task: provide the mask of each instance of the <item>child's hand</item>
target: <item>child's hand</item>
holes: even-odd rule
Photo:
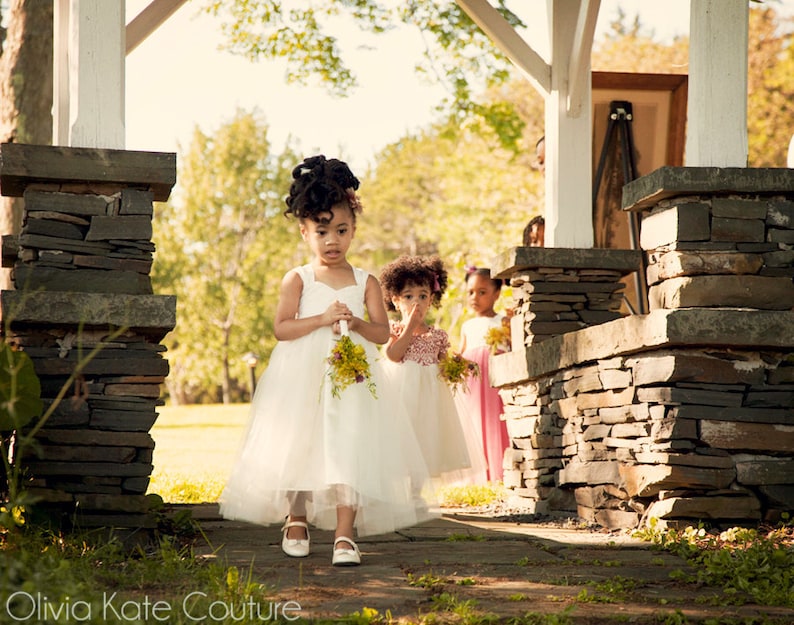
[[[350,321],[353,317],[352,312],[346,304],[336,301],[330,305],[322,315],[322,319],[323,325],[331,325],[336,333],[339,333],[339,326],[338,322],[343,320]]]
[[[406,323],[406,331],[411,334],[415,330],[423,325],[426,310],[420,306],[417,301],[412,307]]]

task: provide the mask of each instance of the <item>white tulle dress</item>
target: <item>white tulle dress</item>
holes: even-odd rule
[[[219,500],[223,517],[261,524],[282,523],[296,497],[305,504],[309,523],[323,529],[335,529],[337,505],[355,506],[358,536],[385,533],[432,518],[425,501],[416,497],[416,485],[424,483],[429,476],[418,443],[402,403],[385,380],[377,346],[351,331],[351,339],[365,348],[378,399],[373,398],[365,383],[352,384],[342,391],[339,399],[332,396],[327,360],[337,338],[330,327],[324,327],[296,340],[279,342],[272,353],[267,369],[258,381],[252,403],[250,421],[237,460]],[[334,300],[346,303],[355,316],[363,317],[367,272],[354,268],[356,284],[338,290],[315,280],[311,264],[296,269],[304,283],[299,308],[299,318],[323,313]]]
[[[442,487],[484,482],[487,468],[478,432],[473,426],[474,420],[467,415],[461,415],[450,388],[439,376],[439,358],[450,349],[448,334],[443,329],[430,327],[425,333],[414,336],[401,362],[397,363],[384,358],[384,365],[388,378],[397,389],[405,404],[421,448],[431,478],[429,490],[425,489],[425,496],[434,499]],[[391,322],[392,335],[400,335],[404,329],[401,323]]]

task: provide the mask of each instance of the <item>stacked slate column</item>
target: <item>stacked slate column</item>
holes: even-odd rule
[[[519,247],[511,250],[497,259],[496,264],[500,269],[496,277],[509,278],[513,297],[513,315],[511,319],[511,341],[513,346],[531,345],[555,336],[620,318],[627,308],[623,295],[625,277],[641,269],[642,254],[638,251],[619,250]]]
[[[19,459],[27,470],[27,487],[42,500],[38,507],[64,524],[76,523],[81,526],[148,527],[154,523],[145,495],[151,474],[154,443],[149,431],[156,419],[161,387],[169,368],[160,340],[175,326],[175,297],[153,294],[150,276],[155,248],[152,239],[153,202],[166,200],[175,181],[175,154],[7,144],[0,146],[0,193],[24,198],[22,229],[18,237],[3,237],[3,265],[11,270],[14,289],[0,292],[6,341],[28,353],[41,383],[45,409],[55,408],[36,436],[38,446]]]
[[[493,263],[496,277],[509,279],[512,290],[511,349],[513,353],[500,359],[517,361],[519,368],[527,347],[536,345],[555,337],[624,317],[623,279],[641,269],[641,251],[621,250],[520,247],[511,249]],[[538,512],[547,512],[546,499],[558,497],[553,474],[561,465],[560,439],[563,425],[557,418],[541,410],[537,386],[532,384],[520,389],[504,389],[500,391],[503,401],[505,419],[512,444],[505,452],[503,467],[505,484],[519,499],[519,504]]]

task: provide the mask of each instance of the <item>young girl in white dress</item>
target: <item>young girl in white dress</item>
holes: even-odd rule
[[[380,277],[387,309],[400,313],[400,321],[390,321],[391,335],[385,348],[387,373],[405,403],[431,477],[433,490],[425,494],[431,497],[442,487],[456,484],[484,482],[486,469],[484,456],[476,433],[471,426],[472,420],[459,414],[450,387],[440,376],[439,361],[447,355],[451,343],[445,330],[427,325],[427,318],[431,307],[438,307],[447,285],[447,272],[440,257],[403,256],[384,267]]]
[[[283,522],[282,550],[292,558],[310,555],[309,524],[336,531],[332,561],[333,565],[359,565],[360,551],[354,540],[354,526],[359,536],[389,532],[429,518],[425,502],[416,500],[410,487],[428,476],[417,441],[399,401],[384,380],[377,345],[387,342],[390,328],[378,279],[351,265],[345,258],[356,230],[356,217],[361,208],[355,191],[360,184],[345,162],[320,156],[308,158],[294,170],[285,215],[299,219],[301,235],[313,254],[313,262],[289,271],[283,280],[273,329],[278,342],[255,390],[247,433],[238,458],[219,502],[223,517],[263,524]],[[345,325],[354,344],[363,347],[370,374],[344,388],[333,388],[329,358]]]

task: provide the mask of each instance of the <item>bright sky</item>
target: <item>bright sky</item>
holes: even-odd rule
[[[342,100],[328,95],[320,88],[285,84],[283,64],[275,62],[252,62],[218,49],[222,38],[217,20],[197,12],[202,2],[191,0],[127,57],[126,70],[127,150],[172,151],[187,150],[195,126],[209,134],[233,117],[237,108],[261,111],[270,127],[270,138],[275,151],[281,151],[289,134],[299,141],[298,148],[307,154],[320,152],[347,157],[354,171],[363,171],[379,150],[411,130],[427,126],[433,119],[433,107],[445,96],[439,87],[421,84],[412,68],[422,49],[418,34],[409,31],[376,38],[378,49],[358,49],[348,61],[361,82],[356,92]],[[667,0],[658,3],[645,0],[602,0],[596,38],[617,15],[618,6],[631,18],[637,13],[644,28],[653,30],[659,39],[688,33],[690,0]],[[523,18],[532,25],[525,39],[544,56],[548,47],[544,0],[531,0],[539,11]],[[128,22],[150,0],[127,0]],[[794,5],[794,0],[784,0],[784,5]]]

